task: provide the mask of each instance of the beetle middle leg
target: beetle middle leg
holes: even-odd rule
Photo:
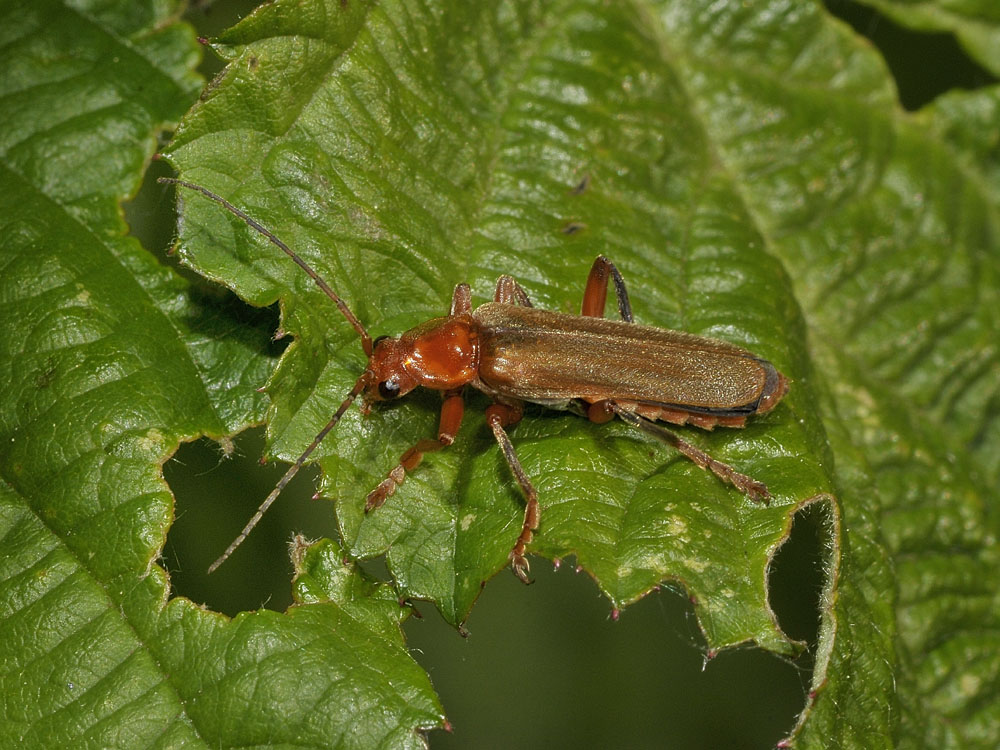
[[[496,284],[494,296],[494,301],[499,303],[517,305],[529,308],[533,306],[526,292],[514,278],[505,274],[499,277]]]
[[[532,541],[534,531],[538,528],[540,517],[540,509],[535,488],[521,465],[514,448],[504,428],[513,424],[521,419],[524,410],[520,404],[494,403],[486,409],[486,419],[514,476],[521,488],[526,502],[521,532],[509,556],[513,572],[523,582],[527,584],[531,582],[529,576],[529,564],[525,555],[526,546]]]
[[[522,490],[526,503],[521,532],[509,556],[513,572],[524,584],[530,584],[529,564],[525,555],[526,546],[532,541],[534,531],[538,528],[540,513],[536,490],[520,463],[515,450],[504,428],[519,422],[523,414],[523,408],[519,402],[507,403],[494,403],[486,409],[486,419],[514,476]],[[495,288],[494,301],[499,303],[532,307],[532,303],[526,292],[514,278],[506,274],[499,277]]]

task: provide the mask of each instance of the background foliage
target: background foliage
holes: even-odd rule
[[[797,651],[768,606],[768,567],[798,508],[810,503],[826,580],[810,695],[789,742],[801,746],[991,746],[997,732],[997,439],[997,87],[950,91],[913,113],[902,110],[886,65],[866,42],[816,4],[591,3],[472,5],[276,2],[217,37],[213,48],[230,63],[187,115],[167,153],[183,175],[228,195],[311,259],[376,333],[397,331],[445,310],[452,284],[464,280],[485,300],[498,273],[513,272],[540,306],[572,310],[593,255],[605,251],[624,269],[641,321],[727,338],[769,357],[796,382],[786,403],[744,431],[692,436],[715,454],[768,482],[777,499],[762,510],[628,429],[535,410],[513,432],[518,451],[542,493],[544,525],[532,550],[550,558],[574,557],[618,609],[665,580],[689,593],[706,654],[749,640],[786,655]],[[282,329],[296,336],[276,370],[270,321],[143,249],[121,217],[120,200],[136,192],[161,130],[176,123],[198,95],[195,36],[172,3],[49,2],[0,5],[5,66],[0,171],[4,392],[0,428],[2,745],[71,746],[202,745],[415,746],[445,718],[428,679],[403,644],[399,596],[430,600],[450,624],[465,622],[484,582],[502,567],[519,522],[520,499],[474,407],[456,447],[436,457],[380,512],[364,518],[359,503],[404,448],[434,428],[436,399],[425,394],[361,420],[354,411],[321,450],[322,494],[336,500],[337,543],[293,547],[296,605],[284,615],[263,609],[230,619],[174,597],[158,558],[172,520],[172,497],[159,472],[180,443],[202,434],[220,439],[268,416],[270,454],[294,459],[364,364],[346,325],[285,259],[207,201],[183,198],[180,246],[185,263],[258,305],[280,301]],[[991,76],[997,22],[981,9],[880,3],[897,20],[955,32]],[[514,593],[496,619],[511,632],[528,596],[557,597],[572,584],[540,571],[541,583]],[[628,674],[631,658],[590,651],[578,662]],[[385,553],[392,589],[349,561]],[[518,657],[545,651],[541,624],[518,639]],[[761,730],[771,742],[790,730],[792,712]],[[544,682],[524,668],[506,684]],[[532,716],[517,699],[507,715]]]

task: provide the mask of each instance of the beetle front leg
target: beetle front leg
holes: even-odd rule
[[[595,260],[588,275],[581,308],[581,315],[588,317],[603,317],[607,298],[609,275],[614,284],[620,317],[624,321],[630,323],[634,322],[629,298],[623,277],[613,263],[603,255],[599,255]]]
[[[508,464],[524,495],[526,503],[521,532],[509,555],[512,571],[525,584],[530,584],[529,571],[529,564],[525,556],[525,548],[532,540],[534,531],[538,528],[540,517],[540,510],[537,498],[537,492],[520,463],[513,446],[504,428],[519,421],[523,413],[521,405],[494,403],[486,409],[487,422],[492,430]]]
[[[367,495],[365,507],[365,513],[369,512],[381,506],[405,480],[406,472],[415,469],[420,463],[424,455],[453,444],[461,423],[464,412],[464,405],[460,391],[446,393],[441,412],[437,439],[423,439],[403,454],[398,464],[378,486]]]

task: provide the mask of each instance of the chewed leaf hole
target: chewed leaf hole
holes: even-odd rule
[[[769,571],[769,601],[783,631],[791,638],[806,643],[810,652],[814,651],[819,636],[821,596],[826,581],[827,549],[824,538],[828,532],[825,517],[827,506],[825,502],[815,502],[799,510],[794,516],[792,529],[789,538],[778,550],[771,563]]]
[[[163,564],[171,575],[172,593],[229,615],[245,610],[265,608],[283,612],[291,603],[291,567],[288,544],[295,532],[313,538],[336,535],[332,503],[311,500],[316,484],[316,468],[304,467],[244,543],[218,570],[208,576],[207,568],[235,538],[288,466],[282,462],[259,463],[264,450],[264,428],[255,428],[220,442],[204,439],[183,445],[164,467],[164,475],[176,498],[175,521],[169,532],[163,554]]]

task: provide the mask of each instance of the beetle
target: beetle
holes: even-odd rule
[[[473,309],[469,284],[456,285],[448,315],[429,320],[396,337],[382,336],[373,340],[358,318],[317,272],[267,228],[222,197],[197,184],[173,178],[159,178],[161,183],[172,183],[197,192],[224,207],[287,254],[334,303],[359,336],[369,363],[331,419],[283,476],[235,540],[209,568],[211,574],[241,544],[294,475],[358,397],[366,414],[373,403],[397,399],[419,386],[442,392],[443,400],[437,437],[419,440],[367,496],[364,511],[371,512],[388,500],[425,455],[454,443],[464,414],[463,389],[471,385],[493,400],[485,412],[487,422],[526,500],[521,531],[508,557],[513,571],[524,583],[530,582],[526,549],[538,527],[540,515],[537,491],[519,461],[506,429],[520,421],[526,402],[579,412],[597,424],[616,417],[676,448],[679,452],[758,502],[769,502],[768,487],[693,446],[658,422],[696,426],[710,431],[716,426],[743,427],[748,417],[770,412],[787,392],[790,381],[769,362],[735,345],[696,335],[634,323],[625,281],[616,266],[604,256],[597,256],[588,275],[579,316],[537,309],[515,278],[504,274],[497,280],[492,301]],[[620,320],[603,318],[610,282],[614,287]]]

